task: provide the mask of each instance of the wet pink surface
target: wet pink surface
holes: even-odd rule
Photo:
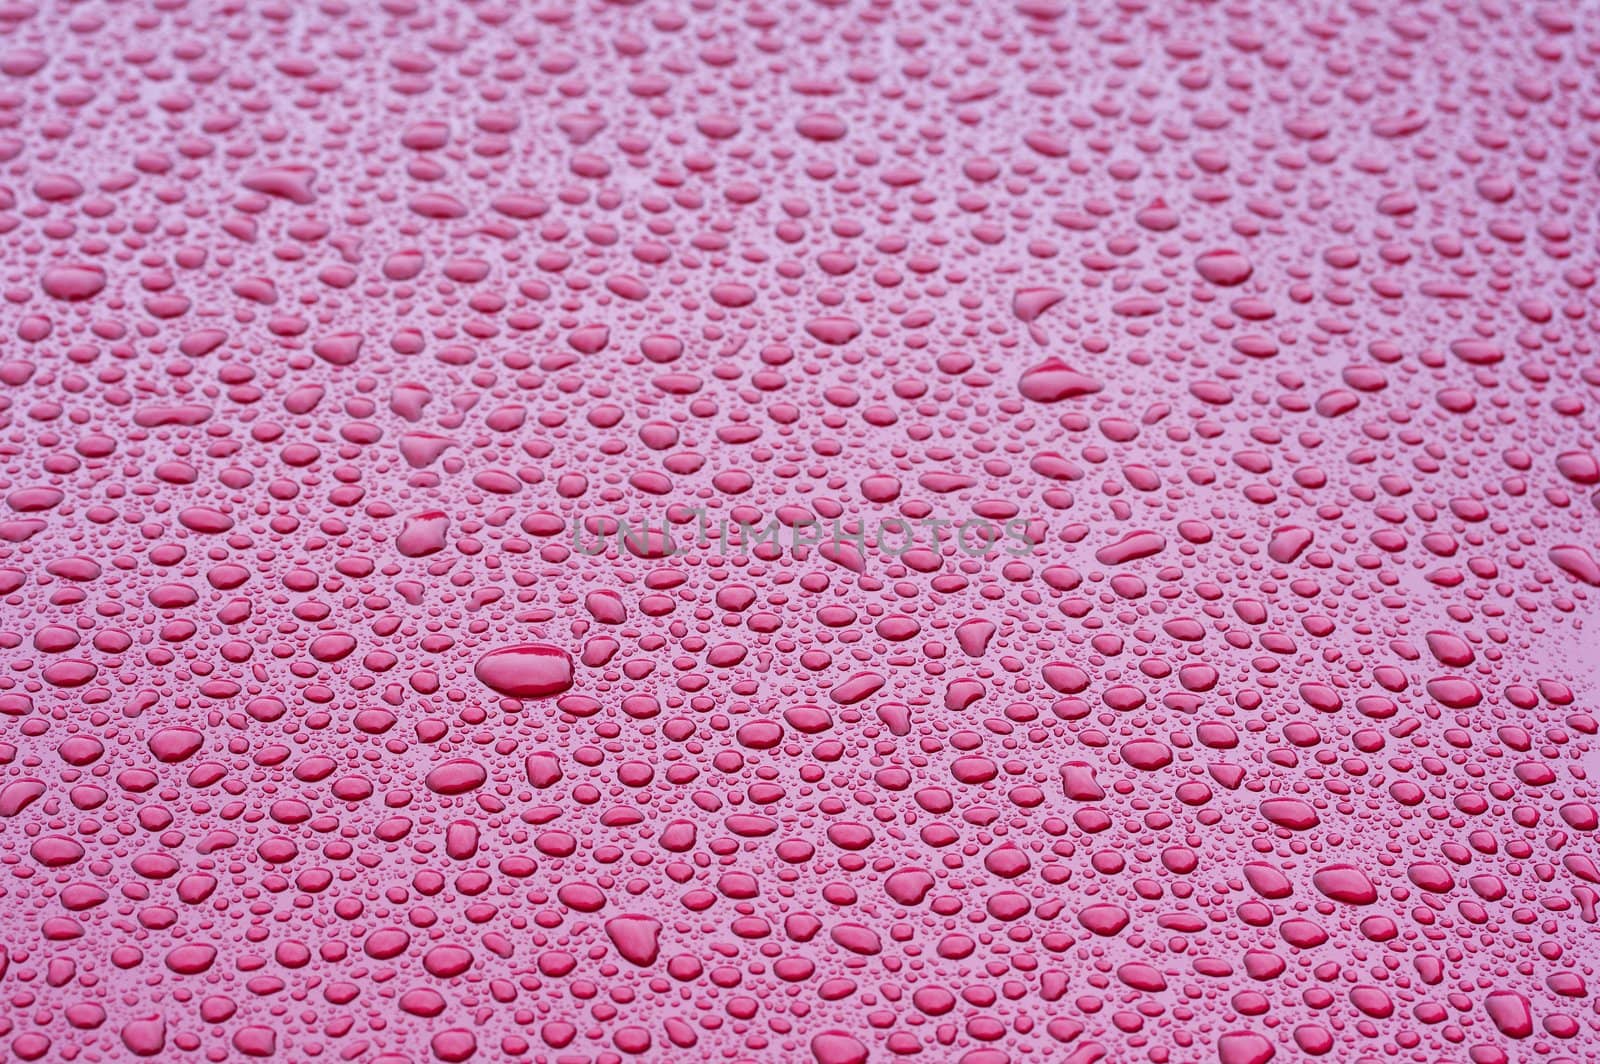
[[[1600,473],[1594,338],[1600,29],[1586,4],[839,3],[9,2],[0,5],[0,610],[0,1055],[19,1060],[944,1062],[1588,1061],[1599,1056],[1595,756]]]

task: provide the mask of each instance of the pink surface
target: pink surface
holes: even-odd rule
[[[1594,338],[1600,27],[1587,4],[840,3],[10,2],[0,5],[0,594],[0,1054],[16,1060],[696,1061],[945,1062],[1588,1061],[1600,1056],[1594,784],[1600,454]]]

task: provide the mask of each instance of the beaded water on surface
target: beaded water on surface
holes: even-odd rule
[[[1600,581],[1600,359],[1596,358],[1600,8],[1504,0],[1306,3],[444,0],[2,0],[0,38],[0,1055],[20,1061],[689,1062],[1579,1062],[1600,1056],[1594,605]]]

